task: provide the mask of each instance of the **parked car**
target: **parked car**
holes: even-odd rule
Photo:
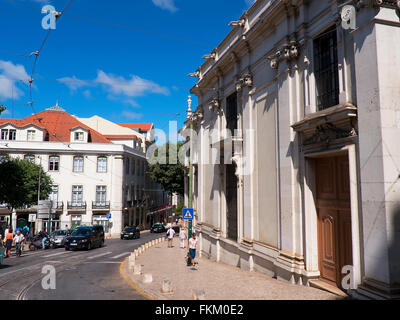
[[[150,230],[151,233],[162,233],[166,232],[166,229],[162,223],[157,223],[153,224],[153,225]]]
[[[69,230],[58,230],[54,232],[53,232],[50,237],[50,240],[52,248],[63,247],[64,247],[66,238],[71,234],[71,231]]]
[[[105,235],[103,226],[89,226],[87,227],[79,227],[73,231],[71,235],[66,238],[65,243],[65,250],[69,251],[70,250],[76,250],[81,249],[90,250],[96,247],[103,247],[105,240]]]
[[[129,226],[131,227],[126,227],[121,233],[121,240],[128,239],[139,239],[140,237],[140,230],[135,226]]]

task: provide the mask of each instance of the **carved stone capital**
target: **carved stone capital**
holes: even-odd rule
[[[236,89],[237,91],[241,91],[243,88],[248,87],[250,88],[253,87],[253,78],[251,74],[246,74],[237,80],[236,85]]]
[[[209,104],[209,110],[212,112],[218,114],[216,115],[221,115],[223,112],[220,101],[217,99],[213,99]]]
[[[284,61],[285,61],[289,62],[297,59],[300,55],[300,47],[301,47],[299,43],[295,41],[291,41],[290,43],[286,44],[272,55],[268,56],[267,59],[270,60],[270,65],[272,69],[278,69],[280,63]]]

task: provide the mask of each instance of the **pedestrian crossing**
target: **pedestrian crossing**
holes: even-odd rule
[[[46,259],[49,258],[61,258],[64,256],[70,255],[74,255],[74,256],[87,253],[85,250],[84,252],[78,251],[65,251],[53,253],[49,254],[49,252],[43,253],[45,252],[37,251],[35,252],[30,252],[26,253],[24,252],[20,258],[17,257],[13,255],[6,259],[5,262],[8,259],[14,260],[15,259],[21,259],[25,257],[38,256],[36,257]],[[115,260],[129,256],[131,254],[130,250],[129,252],[118,253],[117,255],[113,256],[112,257],[113,252],[111,251],[106,251],[108,252],[103,252],[87,257],[88,260],[93,260],[98,258],[103,257],[113,260]],[[115,261],[111,263],[116,263]]]

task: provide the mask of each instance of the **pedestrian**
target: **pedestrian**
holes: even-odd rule
[[[172,247],[173,243],[173,240],[175,233],[174,229],[172,227],[167,231],[168,243],[168,248],[172,248],[173,246]]]
[[[42,249],[45,250],[45,241],[46,241],[48,237],[46,232],[44,229],[40,234],[42,237]]]
[[[9,227],[8,232],[5,236],[4,243],[5,241],[6,253],[5,258],[8,258],[10,256],[11,252],[12,245],[13,239],[13,235],[12,228],[10,228]]]
[[[23,234],[22,234],[20,230],[18,230],[16,235],[14,236],[13,241],[15,243],[16,247],[16,253],[17,257],[20,257],[22,254],[22,247],[25,240],[25,238]]]
[[[195,261],[196,253],[198,246],[198,241],[194,232],[192,235],[192,237],[189,241],[189,255],[191,259],[192,264],[193,268],[195,265]]]
[[[180,241],[180,248],[185,248],[185,243],[187,238],[185,228],[181,228],[179,235]]]

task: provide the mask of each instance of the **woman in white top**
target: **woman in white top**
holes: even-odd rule
[[[198,247],[196,235],[194,232],[192,235],[192,237],[189,241],[189,254],[192,262],[192,266],[195,266],[195,260],[197,247]]]
[[[180,248],[185,248],[185,240],[187,239],[185,229],[183,228],[182,227],[179,234],[180,242]]]

